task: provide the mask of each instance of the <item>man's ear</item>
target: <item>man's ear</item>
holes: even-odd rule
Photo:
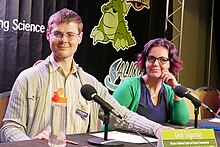
[[[47,40],[50,40],[50,32],[47,28],[46,32],[46,36]]]
[[[83,34],[83,33],[82,31],[79,35],[78,44],[80,44],[82,40]]]

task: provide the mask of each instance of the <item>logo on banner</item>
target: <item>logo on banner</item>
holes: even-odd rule
[[[12,21],[6,20],[1,20],[0,18],[0,30],[3,29],[3,31],[7,32],[11,29],[10,28],[15,31],[25,31],[29,32],[44,33],[45,31],[45,27],[44,25],[36,24],[29,23],[24,20],[20,22],[19,21],[18,19],[13,19]]]
[[[122,58],[120,58],[113,63],[109,69],[109,75],[106,76],[104,82],[106,87],[112,91],[114,91],[120,83],[127,78],[134,76],[143,75],[143,72],[137,68],[137,63],[135,62],[131,62],[131,64],[122,60]],[[119,80],[120,82],[118,82]]]
[[[98,42],[105,44],[112,42],[113,47],[118,51],[121,49],[124,50],[136,45],[136,41],[134,36],[133,36],[131,31],[129,29],[127,20],[124,19],[127,15],[129,11],[131,6],[137,11],[141,10],[145,7],[149,9],[149,1],[151,0],[144,0],[140,1],[136,0],[109,0],[109,2],[103,5],[102,5],[101,9],[102,13],[102,17],[100,18],[98,26],[95,26],[92,31],[90,35],[91,38],[93,38],[93,45],[94,45]]]

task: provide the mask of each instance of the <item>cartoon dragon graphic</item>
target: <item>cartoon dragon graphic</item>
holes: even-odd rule
[[[128,24],[127,20],[124,19],[127,15],[131,6],[135,6],[133,7],[139,10],[142,9],[143,4],[149,6],[149,0],[145,0],[145,3],[138,5],[141,2],[135,2],[138,0],[129,1],[129,3],[125,0],[111,0],[107,3],[102,5],[101,10],[103,14],[101,18],[100,19],[98,26],[94,27],[90,35],[91,38],[93,38],[93,45],[94,45],[98,42],[105,44],[112,42],[113,47],[118,51],[121,49],[124,50],[136,45],[136,41],[131,32],[128,28]]]

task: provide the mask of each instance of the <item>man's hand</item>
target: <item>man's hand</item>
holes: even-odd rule
[[[156,130],[155,135],[157,138],[160,138],[161,132],[163,130],[171,130],[176,129],[171,127],[166,126],[162,126],[160,127]]]
[[[45,131],[42,132],[38,134],[38,135],[33,138],[34,139],[43,139],[48,140],[49,138],[49,132]]]

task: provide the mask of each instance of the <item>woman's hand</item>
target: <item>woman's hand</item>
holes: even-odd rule
[[[177,81],[174,75],[168,71],[168,69],[165,70],[164,69],[161,75],[161,77],[162,81],[169,85],[173,88],[176,86],[180,85]],[[174,99],[177,100],[182,100],[182,98],[181,98],[176,95],[174,95]]]
[[[175,86],[179,85],[174,75],[168,71],[168,69],[164,70],[163,69],[161,76],[162,81],[171,86],[171,87],[175,87]]]

